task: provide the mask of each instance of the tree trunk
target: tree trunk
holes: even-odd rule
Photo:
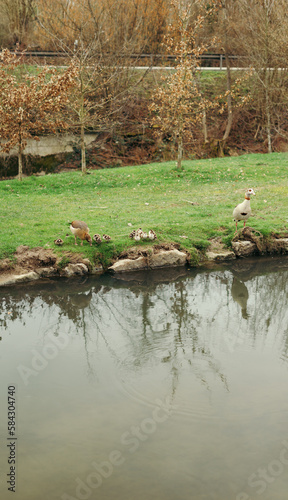
[[[208,143],[208,139],[207,122],[207,118],[206,111],[204,108],[202,118],[202,124],[204,139],[204,143],[206,144]]]
[[[272,149],[271,130],[271,115],[270,111],[269,92],[269,70],[267,67],[266,71],[265,80],[265,99],[266,119],[266,126],[268,145],[268,153],[272,153]]]
[[[180,133],[178,137],[178,146],[177,163],[177,168],[180,169],[182,168],[183,149],[183,142],[182,133]]]
[[[232,127],[233,115],[232,107],[231,86],[231,69],[229,56],[225,49],[225,59],[227,70],[227,89],[229,93],[228,92],[227,100],[228,118],[227,120],[225,132],[223,138],[223,142],[227,140],[229,136]]]
[[[80,90],[81,94],[80,109],[79,113],[80,129],[80,137],[81,159],[81,169],[82,175],[86,175],[86,155],[85,138],[84,134],[85,130],[85,92],[84,77],[82,71],[80,71]],[[81,68],[82,66],[82,60],[81,62]]]
[[[232,110],[231,83],[231,68],[228,50],[229,44],[229,2],[224,1],[224,26],[225,30],[224,37],[224,50],[226,66],[227,86],[228,95],[227,96],[227,105],[228,115],[225,132],[222,139],[223,143],[228,139],[232,126],[233,114]]]
[[[80,141],[81,149],[81,170],[83,175],[85,175],[87,171],[86,166],[86,152],[85,141],[84,130],[84,126],[82,122],[81,127],[81,137]]]
[[[205,107],[204,107],[202,115],[202,127],[204,139],[204,143],[206,144],[208,143],[208,139],[207,120],[207,116]],[[201,82],[200,75],[197,76],[199,77],[195,77],[195,72],[194,75],[198,92],[201,94],[201,99],[202,97],[201,86]]]
[[[271,121],[270,98],[270,94],[271,88],[270,88],[271,54],[270,45],[269,30],[270,18],[271,12],[269,3],[265,3],[266,12],[265,23],[265,76],[264,80],[265,90],[265,102],[266,122],[266,126],[268,145],[268,153],[272,153],[271,128]]]
[[[18,146],[18,180],[21,181],[22,181],[23,171],[23,149],[21,141]]]

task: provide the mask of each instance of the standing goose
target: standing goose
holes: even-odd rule
[[[82,221],[78,221],[76,220],[72,222],[71,221],[70,229],[73,234],[75,238],[75,245],[77,245],[77,241],[76,240],[78,236],[82,241],[81,242],[81,246],[83,246],[83,241],[85,240],[89,242],[90,246],[92,246],[92,239],[90,235],[89,234],[89,229],[86,223]]]
[[[244,222],[244,228],[246,224],[246,222],[251,215],[250,199],[251,195],[255,195],[254,189],[250,188],[246,191],[245,195],[245,199],[243,202],[236,206],[233,212],[233,216],[236,223],[236,233],[237,231],[237,225],[238,221],[243,220]]]

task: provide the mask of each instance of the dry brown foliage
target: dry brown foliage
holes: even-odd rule
[[[16,76],[15,69],[22,60],[5,48],[0,54],[0,85],[1,89],[0,102],[0,136],[3,141],[1,150],[8,153],[12,148],[17,147],[18,151],[19,168],[18,175],[20,181],[22,177],[22,156],[26,146],[28,137],[38,140],[38,133],[55,133],[66,128],[66,122],[63,118],[62,112],[68,101],[68,90],[75,85],[75,80],[78,70],[73,61],[66,70],[61,72],[55,68],[43,67],[34,75],[26,73],[22,79]]]

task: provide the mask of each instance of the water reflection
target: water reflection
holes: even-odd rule
[[[231,290],[231,294],[234,301],[238,303],[241,309],[243,318],[246,319],[248,318],[247,307],[247,303],[249,295],[248,290],[245,284],[236,277],[233,277],[233,280]]]
[[[218,350],[232,351],[247,341],[255,343],[260,336],[264,346],[274,332],[282,342],[281,359],[287,359],[287,338],[288,310],[287,306],[288,296],[287,289],[288,267],[287,258],[264,261],[238,261],[228,268],[224,266],[215,269],[187,270],[183,268],[103,277],[95,279],[84,277],[74,280],[57,280],[5,289],[1,291],[1,305],[0,324],[3,336],[13,322],[20,322],[25,328],[27,317],[42,314],[53,315],[52,326],[40,332],[44,336],[53,329],[53,335],[58,336],[64,324],[76,327],[74,334],[84,337],[88,363],[89,344],[101,338],[115,363],[131,372],[159,362],[169,364],[174,392],[179,370],[193,365],[193,375],[209,389],[211,377],[220,380],[225,390],[229,390],[227,378],[218,361]],[[89,373],[93,373],[93,367],[89,366]]]
[[[30,436],[23,451],[23,461],[33,446],[37,457],[41,457],[47,441],[38,449],[31,434],[31,426],[49,438],[51,425],[68,453],[55,458],[55,466],[63,468],[63,477],[52,482],[46,480],[36,463],[38,482],[25,466],[22,470],[31,480],[29,488],[22,486],[20,500],[38,498],[42,480],[48,490],[41,498],[53,500],[66,493],[75,498],[74,477],[85,477],[96,454],[101,462],[113,449],[124,448],[125,442],[120,436],[138,423],[150,418],[156,401],[166,401],[173,409],[172,415],[137,456],[139,471],[133,471],[132,462],[127,459],[122,471],[134,485],[128,492],[121,476],[115,473],[96,496],[101,499],[124,498],[174,499],[232,499],[243,490],[251,499],[256,491],[246,485],[252,470],[273,459],[285,436],[288,403],[283,396],[288,380],[288,258],[267,259],[238,261],[232,264],[196,270],[177,269],[72,280],[50,280],[0,290],[1,309],[0,320],[2,340],[0,344],[1,398],[5,391],[4,384],[16,381],[22,395],[21,424],[22,436]],[[162,494],[147,480],[151,455],[154,469],[162,474]],[[272,497],[281,500],[288,485],[283,476],[275,485]],[[81,464],[69,451],[72,441],[77,447]],[[171,467],[178,470],[178,476],[171,485]],[[35,411],[32,416],[26,396],[32,399]],[[163,459],[168,467],[164,471],[161,464]],[[41,458],[42,468],[47,466],[46,460]],[[271,490],[261,498],[271,498]]]

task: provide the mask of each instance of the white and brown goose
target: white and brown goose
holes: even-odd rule
[[[250,201],[251,195],[255,195],[254,189],[250,188],[246,191],[245,195],[245,199],[243,202],[236,206],[233,212],[233,216],[236,223],[236,233],[237,231],[237,223],[242,220],[244,221],[244,228],[245,226],[247,221],[251,215],[251,210]]]

